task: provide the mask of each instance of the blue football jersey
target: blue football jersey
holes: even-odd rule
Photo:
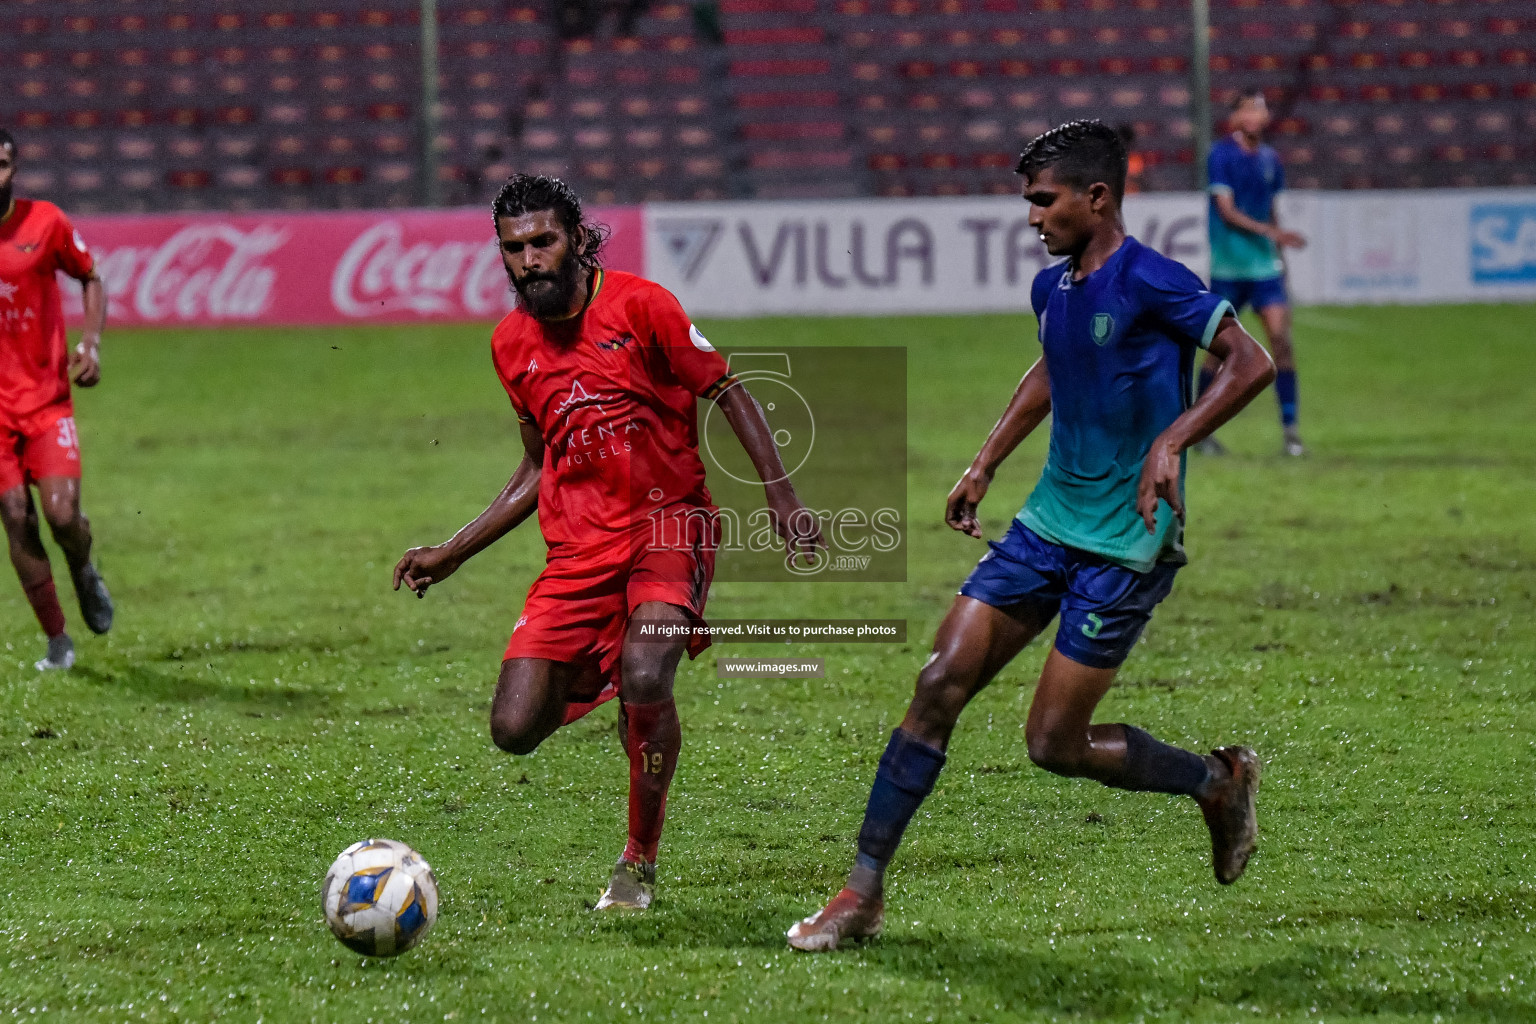
[[[1228,280],[1263,280],[1280,276],[1284,269],[1278,248],[1270,239],[1229,225],[1218,213],[1215,198],[1220,193],[1230,194],[1238,210],[1263,224],[1271,221],[1276,196],[1285,186],[1284,170],[1277,153],[1271,146],[1261,144],[1250,154],[1229,136],[1213,146],[1208,159],[1209,200],[1208,227],[1211,249],[1211,278]]]
[[[1182,527],[1167,502],[1159,502],[1156,531],[1150,534],[1135,508],[1141,467],[1154,439],[1192,404],[1195,350],[1207,347],[1231,304],[1208,291],[1197,276],[1181,264],[1128,237],[1103,267],[1075,282],[1070,260],[1043,269],[1034,280],[1031,297],[1050,381],[1052,413],[1049,453],[1040,479],[1017,518],[1048,541],[1096,554],[1138,572],[1148,572],[1160,561],[1183,562]]]

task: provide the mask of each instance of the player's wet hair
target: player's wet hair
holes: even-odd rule
[[[1263,90],[1256,88],[1249,88],[1238,92],[1231,101],[1230,108],[1233,112],[1239,109],[1246,103],[1253,100],[1262,100],[1266,98]]]
[[[1021,153],[1016,172],[1031,179],[1047,168],[1053,168],[1058,179],[1080,190],[1100,182],[1107,185],[1117,202],[1123,199],[1127,170],[1127,149],[1115,129],[1099,120],[1078,120],[1065,123],[1043,133],[1029,142]]]
[[[606,225],[584,221],[581,201],[572,188],[561,179],[548,176],[519,173],[509,178],[492,202],[493,223],[503,217],[513,217],[534,212],[553,211],[565,230],[573,239],[578,227],[586,227],[587,239],[581,251],[575,253],[578,263],[589,269],[596,269],[601,263],[601,250],[611,231]]]

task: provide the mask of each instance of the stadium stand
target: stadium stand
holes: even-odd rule
[[[1180,0],[738,0],[605,4],[594,0],[440,0],[439,153],[446,201],[480,203],[513,168],[564,174],[596,201],[816,196],[973,194],[1014,190],[1010,169],[1021,140],[1065,118],[1093,115],[1134,127],[1145,189],[1189,188],[1195,181],[1188,103],[1188,5]],[[76,211],[408,206],[421,198],[419,5],[411,0],[347,0],[297,5],[258,0],[12,0],[1,7],[0,120],[18,137],[24,162],[22,190],[57,197]],[[1213,0],[1211,62],[1216,110],[1241,88],[1263,88],[1277,115],[1274,136],[1297,187],[1349,188],[1531,184],[1536,177],[1536,10],[1525,0]]]

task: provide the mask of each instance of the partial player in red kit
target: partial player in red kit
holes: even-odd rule
[[[813,558],[823,541],[814,515],[796,497],[760,407],[666,289],[634,275],[602,269],[597,260],[603,232],[583,221],[580,200],[561,180],[518,174],[502,188],[492,207],[504,264],[520,303],[492,334],[493,362],[519,419],[525,456],[496,502],[447,542],[406,552],[393,576],[420,596],[535,512],[548,547],[547,566],[531,589],[506,651],[491,711],[492,739],[506,752],[529,754],[554,731],[617,695],[620,699],[620,726],[630,763],[629,839],[597,908],[645,909],[651,904],[666,796],[678,759],[682,734],[673,697],[673,678],[684,651],[695,657],[709,642],[700,633],[719,531],[698,449],[697,400],[712,399],[728,420],[765,484],[767,503],[790,557]]]
[[[38,510],[30,489],[36,486],[43,516],[64,553],[86,625],[98,635],[110,629],[114,612],[110,596],[91,559],[92,538],[89,521],[80,508],[80,455],[69,382],[88,388],[100,381],[99,346],[106,310],[106,295],[89,250],[63,213],[49,202],[12,197],[17,147],[8,132],[0,131],[0,332],[0,517],[8,539],[10,559],[48,640],[47,654],[36,666],[39,670],[68,669],[76,660],[40,533]],[[57,278],[59,270],[78,280],[83,286],[85,325],[73,355],[69,354]]]

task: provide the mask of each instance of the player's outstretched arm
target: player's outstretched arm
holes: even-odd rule
[[[1307,243],[1304,236],[1295,231],[1282,228],[1277,211],[1271,211],[1271,226],[1276,233],[1274,239],[1276,245],[1283,249],[1287,248],[1304,249]]]
[[[465,562],[501,538],[529,517],[536,510],[544,450],[543,440],[535,424],[520,422],[521,434],[525,450],[524,458],[503,490],[487,509],[443,544],[409,549],[395,567],[393,587],[397,591],[403,583],[419,597],[424,597],[430,586],[447,578]]]
[[[814,562],[818,548],[826,548],[817,515],[802,503],[796,494],[760,405],[743,384],[736,383],[717,397],[716,403],[726,417],[765,485],[766,500],[778,535],[785,541],[787,557],[792,560],[803,555],[807,566]]]
[[[1181,519],[1185,513],[1179,493],[1180,454],[1217,430],[1273,382],[1276,375],[1274,364],[1268,353],[1244,329],[1233,315],[1222,317],[1208,350],[1221,361],[1213,381],[1199,399],[1155,439],[1143,465],[1136,506],[1150,533],[1154,532],[1158,499],[1166,500]]]
[[[107,308],[107,297],[102,279],[93,271],[82,283],[84,315],[84,326],[78,343],[69,361],[69,374],[74,383],[82,387],[91,387],[100,382],[99,346],[104,328]]]
[[[946,505],[945,521],[952,528],[979,540],[984,536],[976,515],[977,507],[985,495],[998,467],[1045,418],[1051,410],[1049,375],[1043,356],[1024,375],[1003,415],[992,429],[973,462],[949,494]]]
[[[1281,229],[1277,222],[1271,223],[1260,221],[1241,211],[1236,205],[1233,194],[1228,191],[1215,192],[1215,202],[1218,213],[1225,222],[1233,227],[1268,239],[1283,247],[1301,248],[1306,244],[1304,238],[1295,232]]]

